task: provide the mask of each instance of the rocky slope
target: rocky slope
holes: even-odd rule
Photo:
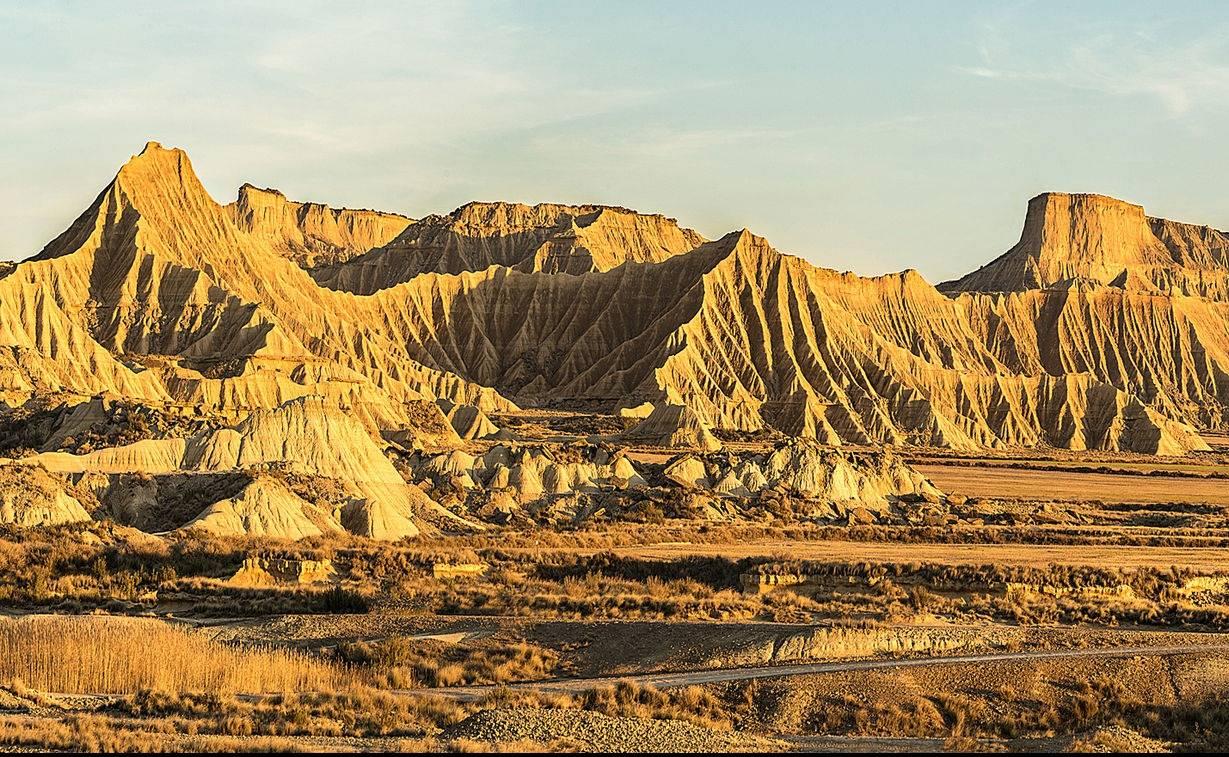
[[[499,266],[525,272],[578,273],[609,270],[627,262],[655,262],[689,251],[706,241],[697,232],[680,227],[674,219],[606,206],[527,205],[504,203],[470,203],[445,216],[430,216],[410,227],[387,245],[362,256],[313,272],[317,282],[330,288],[366,295],[426,273],[459,273]]]
[[[372,303],[422,363],[490,387],[523,404],[568,403],[612,409],[643,401],[687,405],[704,427],[750,431],[766,428],[831,442],[914,444],[963,448],[1037,445],[1175,453],[1204,446],[1189,426],[1152,407],[1097,363],[1071,368],[1021,360],[989,329],[992,319],[966,301],[949,299],[913,272],[870,279],[820,269],[775,251],[766,241],[743,230],[658,264],[628,264],[610,272],[573,277],[526,274],[499,268],[453,276],[425,275],[383,292]],[[1051,346],[1033,337],[1034,352],[1049,359]]]
[[[87,212],[40,253],[0,279],[0,397],[11,405],[58,392],[85,398],[107,393],[180,412],[186,407],[235,427],[251,415],[309,396],[408,447],[450,444],[492,432],[479,413],[512,410],[516,403],[611,411],[651,403],[655,414],[643,419],[644,442],[713,447],[708,431],[773,431],[835,443],[934,445],[961,448],[1045,445],[1176,454],[1205,447],[1190,424],[1229,428],[1229,304],[1216,300],[1215,270],[1224,256],[1217,233],[1150,221],[1124,204],[1076,196],[1049,196],[1032,204],[1022,243],[979,278],[1046,285],[1010,294],[966,293],[951,299],[913,272],[870,278],[820,269],[778,251],[745,229],[709,243],[669,219],[598,206],[475,204],[409,225],[386,245],[313,273],[323,286],[288,258],[319,240],[356,252],[392,228],[248,188],[234,206],[219,206],[201,187],[185,154],[152,143],[122,169]],[[1205,273],[1199,297],[1159,294],[1160,271]],[[1075,277],[1084,285],[1058,288]]]
[[[443,397],[485,408],[507,408],[511,405],[489,390],[422,366],[385,334],[382,325],[357,318],[352,296],[321,289],[267,237],[245,231],[201,187],[185,154],[152,143],[124,167],[93,204],[67,231],[0,281],[0,397],[14,405],[35,394],[58,391],[90,395],[106,392],[156,403],[188,405],[237,419],[255,409],[274,407],[299,396],[318,395],[370,417],[384,428],[405,428],[404,402]]]

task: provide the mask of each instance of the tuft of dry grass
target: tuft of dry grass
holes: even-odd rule
[[[149,689],[222,693],[252,693],[335,690],[348,684],[345,670],[337,666],[286,650],[242,648],[220,644],[199,633],[171,626],[159,620],[100,616],[37,616],[0,621],[0,680],[20,680],[31,689],[63,693],[120,694]]]

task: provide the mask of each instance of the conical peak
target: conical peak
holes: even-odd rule
[[[730,232],[717,240],[716,244],[731,251],[773,249],[768,241],[764,238],[754,234],[745,227],[739,230]]]
[[[151,141],[146,144],[143,150],[123,165],[117,174],[115,182],[132,200],[150,192],[165,193],[169,190],[178,190],[184,194],[203,194],[208,196],[195,173],[190,160],[183,150],[176,148],[164,148],[159,142]]]

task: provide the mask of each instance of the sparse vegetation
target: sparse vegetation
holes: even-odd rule
[[[150,619],[91,617],[37,616],[0,621],[0,680],[19,680],[35,690],[67,693],[102,694],[126,693],[148,688],[172,691],[230,692],[331,691],[348,684],[344,669],[287,650],[239,648],[213,642],[205,636]]]

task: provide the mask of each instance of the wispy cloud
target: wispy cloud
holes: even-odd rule
[[[1229,36],[1223,33],[1209,33],[1192,41],[1174,45],[1156,40],[1146,31],[1111,34],[1096,34],[1068,45],[1060,55],[1044,61],[1032,59],[1029,53],[1019,54],[1007,44],[998,25],[990,23],[983,25],[983,35],[977,44],[979,62],[973,65],[957,66],[956,70],[966,75],[995,81],[1040,83],[1120,97],[1149,97],[1158,101],[1167,115],[1174,118],[1190,115],[1203,107],[1220,107],[1229,95]]]

